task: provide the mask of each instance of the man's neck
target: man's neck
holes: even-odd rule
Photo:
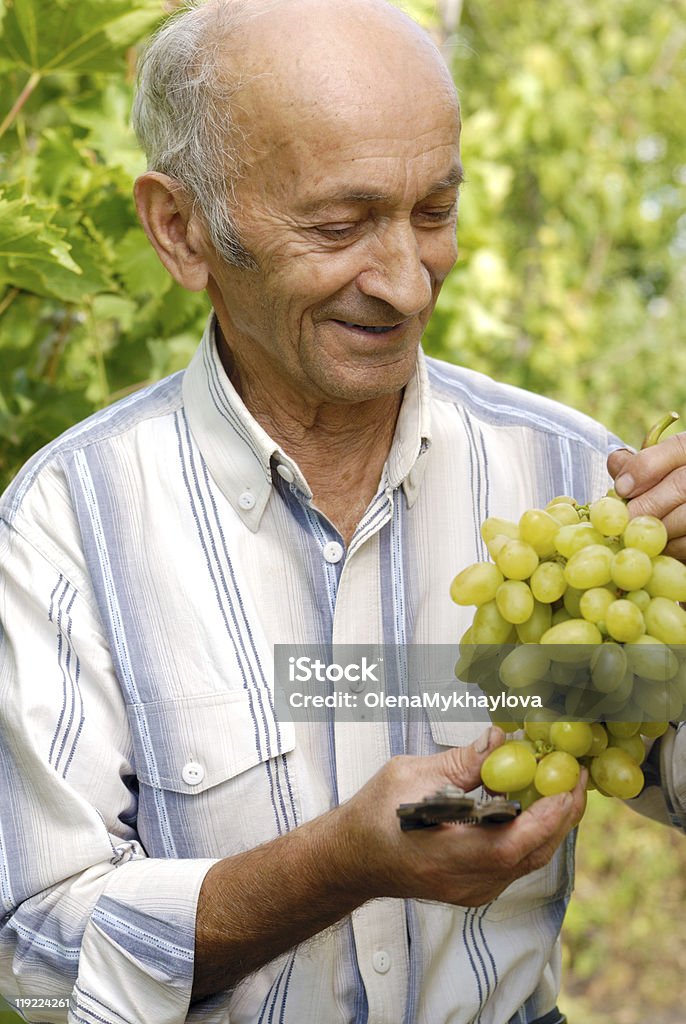
[[[366,509],[377,491],[383,468],[391,447],[402,398],[402,391],[357,403],[295,402],[291,394],[287,395],[275,388],[264,388],[264,382],[240,373],[223,357],[223,363],[244,403],[252,415],[268,434],[299,466],[313,493],[313,503],[335,526],[347,545]]]

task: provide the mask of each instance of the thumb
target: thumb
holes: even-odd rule
[[[442,768],[445,772],[447,781],[468,791],[479,785],[481,766],[490,752],[503,743],[505,736],[503,730],[492,725],[476,740],[468,746],[451,748],[440,755],[443,760]]]
[[[628,460],[632,457],[634,453],[627,449],[617,449],[610,453],[607,462],[608,471],[614,480],[617,477]]]

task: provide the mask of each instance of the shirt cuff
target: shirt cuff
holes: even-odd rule
[[[112,872],[86,926],[81,947],[78,975],[68,1020],[80,1024],[132,1024],[153,1021],[157,1024],[183,1024],[188,1014],[194,972],[195,926],[198,897],[205,875],[216,860],[180,860],[145,859],[129,862]]]
[[[662,788],[666,802],[669,822],[674,826],[686,831],[686,730],[684,722],[669,726],[668,730],[660,739],[659,762]]]

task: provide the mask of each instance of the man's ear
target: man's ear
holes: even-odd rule
[[[207,287],[209,269],[206,260],[206,244],[203,228],[193,208],[193,203],[185,190],[175,179],[159,172],[149,171],[137,178],[134,187],[134,196],[139,218],[148,237],[163,265],[180,285],[190,291],[201,291]]]

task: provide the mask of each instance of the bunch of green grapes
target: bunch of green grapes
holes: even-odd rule
[[[575,788],[582,763],[589,766],[591,784],[607,795],[628,798],[638,795],[645,781],[640,766],[646,747],[641,737],[656,737],[666,730],[669,721],[681,717],[686,699],[686,613],[679,603],[686,601],[686,565],[664,554],[668,531],[660,520],[651,516],[630,517],[625,503],[612,492],[585,507],[568,496],[557,497],[544,508],[526,510],[517,523],[491,516],[482,523],[481,534],[493,561],[478,562],[459,573],[452,582],[451,595],[456,604],[477,606],[472,623],[461,640],[456,675],[463,681],[477,683],[484,692],[519,695],[537,695],[544,706],[513,722],[491,715],[508,733],[524,729],[524,739],[513,738],[490,754],[482,768],[482,782],[491,790],[508,793],[526,806],[535,798]]]

